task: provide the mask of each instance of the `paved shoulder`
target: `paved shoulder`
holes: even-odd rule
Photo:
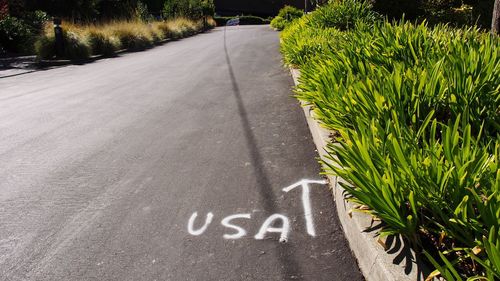
[[[81,66],[71,66],[0,79],[0,280],[363,280],[336,218],[327,186],[322,183],[313,143],[300,107],[291,96],[292,81],[280,62],[278,34],[265,26],[243,26],[217,29],[210,32],[143,52]]]

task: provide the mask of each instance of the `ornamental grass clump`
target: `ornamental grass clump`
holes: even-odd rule
[[[288,27],[282,34],[282,52],[286,64],[301,68],[300,84],[296,90],[297,97],[314,108],[315,115],[324,126],[336,132],[335,138],[328,147],[329,161],[325,161],[326,172],[342,177],[346,182],[343,186],[353,202],[370,207],[366,212],[384,221],[381,236],[400,234],[437,269],[431,276],[441,276],[449,280],[498,280],[500,276],[500,120],[500,39],[474,28],[456,29],[441,25],[430,28],[425,23],[418,25],[402,21],[394,23],[374,21],[339,20],[331,15],[354,8],[342,6],[353,2],[349,0],[334,3],[302,18]]]
[[[115,21],[102,24],[94,24],[82,25],[67,23],[63,23],[65,45],[65,52],[63,57],[69,59],[83,59],[87,58],[91,55],[102,55],[111,56],[121,49],[126,49],[132,51],[140,51],[151,47],[161,42],[166,39],[175,38],[173,39],[182,38],[195,34],[204,28],[203,21],[181,18],[164,21],[159,21],[150,23],[141,21]],[[35,50],[39,58],[46,59],[51,59],[55,57],[55,41],[53,33],[53,26],[47,25],[44,32],[44,35],[40,36],[35,44]],[[206,27],[211,27],[214,19],[208,18]]]
[[[121,47],[119,39],[114,36],[109,35],[104,32],[97,29],[89,29],[86,34],[87,39],[91,49],[92,55],[98,55],[113,56]]]
[[[108,27],[110,31],[120,42],[121,47],[133,51],[140,51],[153,46],[154,42],[154,37],[149,26],[140,22],[117,22]]]
[[[85,37],[80,36],[78,33],[68,31],[63,33],[64,52],[61,57],[71,60],[84,60],[89,58],[91,54],[91,49]],[[56,47],[55,40],[54,36],[50,35],[42,35],[35,43],[35,51],[40,59],[51,59],[55,58],[56,54]]]

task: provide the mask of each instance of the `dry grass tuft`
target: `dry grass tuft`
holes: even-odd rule
[[[202,21],[196,21],[184,18],[178,18],[176,19],[147,23],[140,21],[114,21],[104,24],[97,24],[79,25],[67,22],[63,24],[66,51],[64,57],[70,59],[82,59],[87,58],[91,55],[102,55],[111,56],[121,49],[136,51],[147,49],[161,42],[166,39],[178,39],[187,37],[202,31],[204,27]],[[55,57],[54,44],[53,29],[52,25],[46,25],[44,35],[39,38],[36,44],[36,52],[39,57],[45,59],[49,59]],[[211,22],[209,17],[208,27],[216,26]]]

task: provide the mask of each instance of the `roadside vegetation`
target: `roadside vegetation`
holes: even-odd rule
[[[314,107],[315,115],[324,126],[334,132],[328,151],[330,160],[325,162],[326,172],[342,177],[348,184],[343,185],[351,200],[361,206],[361,210],[383,221],[380,236],[401,235],[436,269],[430,277],[440,276],[448,280],[500,280],[500,38],[479,27],[438,23],[398,21],[388,21],[385,16],[373,11],[370,3],[353,0],[342,0],[321,6],[313,12],[291,22],[281,34],[282,40],[281,48],[286,65],[301,69],[300,84],[296,90],[297,98]]]
[[[193,20],[185,18],[175,18],[170,20],[150,22],[134,21],[118,21],[97,25],[91,24],[87,25],[67,24],[64,27],[64,58],[75,60],[86,59],[93,55],[101,55],[112,56],[118,51],[124,49],[131,51],[140,51],[151,47],[167,39],[179,39],[194,35],[208,28],[214,27],[215,23],[212,18],[208,18],[205,23],[203,20]],[[50,59],[56,57],[55,39],[53,33],[52,27],[48,25],[45,32],[35,43],[35,51],[38,56],[43,59]]]
[[[100,55],[111,56],[120,50],[140,51],[153,46],[168,39],[180,39],[214,27],[216,23],[213,19],[215,8],[212,0],[151,0],[142,2],[135,0],[117,1],[98,0],[84,0],[70,3],[60,0],[55,0],[50,3],[43,1],[28,1],[22,6],[9,5],[7,10],[0,7],[0,53],[19,54],[35,54],[42,59],[53,59],[56,55],[55,38],[53,26],[51,21],[52,17],[62,17],[62,23],[64,52],[58,57],[73,60],[86,59],[93,55]],[[30,11],[38,8],[47,10],[50,14],[40,10]],[[153,8],[148,7],[147,3],[151,4]]]
[[[269,24],[270,20],[269,19],[256,16],[248,15],[239,15],[241,16],[226,17],[222,17],[218,16],[214,17],[215,22],[216,20],[217,26],[225,26],[228,21],[232,19],[238,18],[239,20],[239,25],[254,25]]]
[[[281,9],[276,17],[272,19],[270,23],[273,28],[280,31],[287,27],[290,23],[304,15],[303,11],[294,7],[290,6],[286,6]]]

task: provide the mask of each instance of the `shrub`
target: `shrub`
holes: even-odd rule
[[[277,30],[282,31],[280,30],[284,30],[288,23],[285,19],[279,16],[277,16],[271,21],[270,25]]]
[[[21,20],[14,17],[8,16],[0,20],[0,42],[5,49],[10,52],[27,52],[31,51],[33,39],[33,34],[30,26],[25,23]]]
[[[67,59],[74,60],[81,60],[88,59],[91,54],[91,48],[83,37],[73,32],[64,31],[63,35],[64,49],[63,57]],[[55,49],[55,40],[54,36],[50,35],[44,35],[37,40],[35,44],[35,50],[38,57],[42,59],[50,59],[54,58],[56,54]]]
[[[295,66],[301,66],[318,54],[336,50],[342,46],[343,39],[346,35],[339,30],[346,31],[360,25],[364,25],[368,28],[375,23],[380,21],[380,16],[371,10],[370,5],[366,2],[360,2],[352,0],[347,0],[340,2],[334,2],[321,7],[315,11],[293,22],[285,29],[281,35],[283,43],[281,49],[286,63]]]
[[[134,11],[134,18],[135,20],[147,22],[148,21],[151,19],[151,15],[149,14],[148,7],[146,4],[140,1],[137,1],[136,7]]]
[[[299,20],[295,21],[284,30],[281,35],[282,40],[281,49],[285,63],[294,67],[298,67],[306,63],[316,56],[341,47],[342,45],[344,34],[335,28],[327,28],[323,29],[309,28],[307,25],[307,16]]]
[[[463,1],[449,0],[409,0],[405,1],[395,0],[374,0],[372,2],[376,11],[386,16],[391,20],[395,19],[398,20],[404,18],[412,21],[417,20],[424,20],[432,24],[447,23],[454,26],[469,25],[477,25],[488,30],[491,25],[491,17],[494,1],[488,0],[467,0]]]
[[[133,51],[138,51],[143,50],[152,46],[152,37],[148,34],[139,31],[134,29],[129,29],[125,27],[119,27],[112,32],[118,39],[122,48]]]
[[[207,21],[208,28],[213,28],[217,26],[217,22],[215,21],[214,17],[209,17],[208,16]]]
[[[268,20],[260,17],[248,15],[244,15],[239,17],[240,21],[240,25],[255,25],[268,24],[271,22]]]
[[[91,51],[90,47],[86,41],[84,37],[72,32],[64,32],[64,57],[71,60],[82,60],[90,58]]]
[[[54,58],[56,54],[55,49],[55,38],[52,36],[41,36],[35,43],[35,54],[36,52],[38,58],[43,59],[50,59]]]
[[[153,43],[157,44],[166,38],[164,31],[165,30],[160,29],[158,25],[154,24],[149,24],[148,26],[151,36]]]
[[[253,25],[268,24],[271,22],[267,19],[265,19],[260,17],[249,15],[241,15],[243,16],[229,17],[215,17],[214,19],[218,27],[219,26],[225,26],[227,22],[228,21],[232,19],[238,18],[240,20],[239,24],[242,25]]]
[[[287,63],[299,62],[302,67],[301,83],[296,94],[302,100],[314,106],[317,118],[328,128],[337,131],[339,144],[331,144],[328,148],[331,162],[325,163],[329,172],[341,177],[349,183],[344,186],[353,201],[369,207],[368,212],[384,221],[384,228],[380,235],[402,234],[418,251],[425,246],[430,261],[440,268],[443,276],[489,276],[490,280],[498,277],[500,267],[497,261],[500,238],[500,170],[498,164],[500,157],[500,114],[500,39],[483,33],[476,29],[455,29],[445,26],[430,28],[425,25],[378,23],[368,25],[362,22],[343,24],[350,21],[325,20],[323,11],[312,13],[310,22],[294,23],[284,32],[282,49]],[[344,36],[315,37],[317,33],[306,28],[308,24],[320,28],[334,26],[349,27]],[[316,56],[309,55],[304,46],[328,46],[315,51],[321,52]],[[449,266],[440,266],[447,261]]]
[[[40,34],[40,33],[43,29],[45,25],[50,19],[50,17],[44,11],[36,10],[38,11],[30,12],[26,12],[23,18],[24,22],[31,27],[33,33],[36,34]]]
[[[209,16],[213,16],[215,11],[215,6],[213,0],[167,0],[164,2],[163,13],[163,17],[169,19],[182,17],[192,19],[199,19],[203,17]]]
[[[328,128],[335,131],[337,143],[328,145],[329,161],[324,163],[328,172],[343,178],[348,184],[343,185],[353,202],[370,207],[367,212],[381,219],[385,223],[381,235],[402,234],[420,253],[422,248],[429,260],[448,281],[473,276],[495,280],[500,277],[500,264],[498,260],[500,249],[500,136],[498,132],[500,127],[500,39],[483,33],[477,29],[456,29],[440,25],[430,28],[424,24],[378,22],[379,16],[368,10],[368,4],[348,0],[328,4],[292,23],[281,34],[282,42],[281,49],[286,64],[301,67],[300,83],[296,97],[313,106],[317,118]]]
[[[169,26],[166,22],[156,22],[154,23],[153,24],[153,28],[154,28],[160,32],[161,32],[163,40],[164,39],[171,38],[172,34],[172,32]]]
[[[278,30],[282,30],[284,29],[291,23],[295,20],[303,16],[303,11],[291,6],[287,5],[280,10],[278,14],[271,22],[271,27],[272,27]]]
[[[143,23],[139,21],[131,21],[129,22],[115,22],[108,25],[104,27],[107,33],[117,38],[120,43],[121,48],[133,51],[139,51],[143,50],[152,46],[155,41],[155,34],[153,33],[153,29],[150,25]]]
[[[292,6],[286,5],[279,11],[278,16],[290,22],[303,16],[304,12],[301,10],[297,8]]]
[[[164,39],[173,37],[180,38],[194,34],[203,29],[203,22],[184,19],[177,19],[164,22],[160,22],[144,23],[140,21],[117,21],[102,25],[79,25],[68,23],[63,23],[65,50],[66,48],[65,58],[74,59],[78,59],[87,58],[90,54],[111,56],[120,48],[136,51],[143,50],[150,47]],[[45,59],[52,59],[55,55],[55,46],[53,32],[52,28],[48,24],[45,30],[45,34],[38,39],[36,45],[36,52],[39,57]]]
[[[322,6],[313,12],[311,17],[309,17],[309,25],[315,28],[336,28],[344,31],[355,27],[359,23],[372,24],[381,19],[380,15],[373,11],[370,2],[366,1],[350,0],[344,0],[340,1],[333,1],[326,5]]]
[[[202,23],[200,22],[196,22],[183,18],[178,18],[176,19],[167,21],[167,27],[171,30],[171,34],[173,39],[178,39],[193,35],[197,32],[201,31],[202,27]]]
[[[120,43],[118,39],[105,33],[101,31],[96,29],[91,29],[93,30],[89,30],[86,36],[91,49],[91,53],[94,55],[101,55],[110,56],[114,55],[116,51],[120,48]]]

